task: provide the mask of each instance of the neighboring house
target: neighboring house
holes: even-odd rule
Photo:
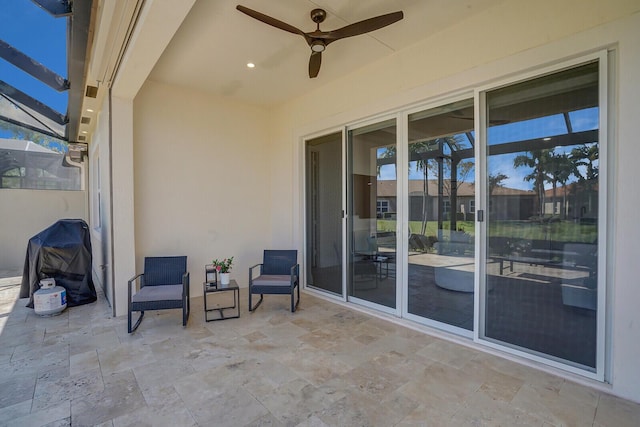
[[[70,190],[80,190],[82,185],[82,170],[79,164],[74,165],[70,163],[65,155],[51,150],[30,141],[13,139],[0,138],[0,188],[45,189]]]
[[[534,207],[535,192],[498,186],[493,189],[489,199],[489,211],[493,216],[494,219],[501,220],[526,220],[536,215]]]
[[[593,222],[597,218],[597,214],[599,205],[598,194],[598,185],[585,180],[571,183],[564,186],[558,186],[555,190],[549,189],[544,191],[545,203],[544,214],[557,216],[563,219],[570,219],[580,222],[589,221]]]
[[[533,208],[533,199],[536,195],[531,191],[515,189],[500,186],[496,186],[490,198],[490,211],[495,214],[495,219],[525,220],[534,215]],[[423,180],[408,180],[409,204],[409,221],[423,221],[423,200],[425,200],[427,219],[432,221],[438,219],[438,179],[429,179],[427,191],[425,191]],[[471,221],[475,220],[475,184],[466,182],[458,183],[456,201],[452,201],[450,183],[447,179],[443,181],[443,219],[448,220],[453,212],[452,206],[456,206],[457,220]],[[379,218],[389,218],[389,212],[397,213],[396,180],[378,180],[377,185],[377,201]]]

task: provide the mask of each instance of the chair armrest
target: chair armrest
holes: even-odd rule
[[[291,282],[292,286],[298,279],[299,273],[299,264],[296,264],[292,266],[290,270]]]
[[[132,291],[132,284],[134,284],[137,279],[143,277],[144,275],[144,273],[140,273],[131,278],[128,282],[127,289],[128,287],[128,299],[129,303],[131,301]]]
[[[129,285],[130,284],[139,278],[145,275],[143,274],[145,273],[140,273],[136,275],[129,280],[128,281]]]
[[[189,272],[185,272],[182,277],[183,293],[183,299],[186,295],[187,298],[189,298],[190,275]]]
[[[259,266],[260,266],[260,273],[262,272],[262,268],[263,264],[261,263],[259,263],[249,268],[249,286],[251,286],[253,278],[253,269],[254,269]]]

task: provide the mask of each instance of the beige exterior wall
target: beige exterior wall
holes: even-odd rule
[[[270,176],[275,166],[280,165],[287,169],[292,160],[272,158],[269,142],[268,112],[264,109],[232,103],[195,92],[147,81],[136,98],[134,105],[134,124],[135,234],[137,267],[141,271],[144,256],[186,254],[191,275],[192,295],[199,295],[199,286],[204,279],[204,266],[215,258],[235,257],[231,277],[244,287],[248,283],[248,267],[262,261],[262,250],[272,247],[271,230],[271,193],[290,192],[291,182],[287,181],[282,188],[270,188]]]
[[[0,269],[6,277],[22,275],[27,245],[30,238],[51,225],[61,219],[87,219],[86,204],[86,191],[64,191],[44,190],[4,189],[0,191],[0,216],[2,223],[0,230]]]

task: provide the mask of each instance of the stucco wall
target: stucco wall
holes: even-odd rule
[[[616,48],[613,66],[617,101],[613,106],[610,175],[612,182],[608,196],[612,208],[609,220],[610,233],[608,248],[610,269],[608,278],[611,351],[610,372],[613,393],[640,402],[640,369],[637,363],[640,358],[640,318],[637,314],[640,288],[636,279],[640,273],[635,257],[640,234],[635,213],[640,206],[640,197],[634,187],[635,169],[640,152],[634,120],[640,117],[640,85],[637,77],[640,66],[640,50],[637,46],[640,35],[640,4],[636,1],[543,1],[536,2],[513,1],[501,4],[375,64],[322,87],[279,108],[273,118],[274,135],[270,151],[271,159],[293,159],[270,173],[272,189],[294,185],[291,192],[274,193],[271,229],[274,240],[302,242],[303,232],[302,168],[304,153],[301,142],[304,135],[333,131],[338,127],[386,112],[477,88],[513,76],[523,76],[543,67],[602,49]]]
[[[2,223],[0,230],[0,270],[11,276],[21,276],[23,267],[28,240],[34,235],[61,219],[86,219],[86,191],[29,190],[15,189],[2,189],[0,193],[0,216]]]
[[[290,192],[290,180],[280,188],[270,188],[269,177],[274,166],[290,164],[290,158],[272,160],[268,129],[268,115],[265,109],[236,104],[195,92],[147,81],[134,101],[134,122],[135,235],[137,267],[141,272],[143,256],[186,254],[191,275],[192,293],[197,294],[199,285],[204,279],[204,266],[215,258],[235,257],[231,277],[246,287],[248,280],[248,267],[261,261],[263,249],[271,247],[271,193]]]

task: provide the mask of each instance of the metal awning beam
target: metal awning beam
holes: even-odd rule
[[[69,81],[25,54],[11,46],[3,40],[0,40],[0,57],[57,91],[62,92],[68,90],[70,86]]]
[[[71,6],[68,0],[32,0],[35,4],[49,13],[56,18],[59,17],[69,16],[72,13]]]
[[[0,80],[0,94],[6,95],[9,99],[17,102],[40,114],[58,124],[64,125],[68,122],[67,117],[46,105],[7,83]]]

